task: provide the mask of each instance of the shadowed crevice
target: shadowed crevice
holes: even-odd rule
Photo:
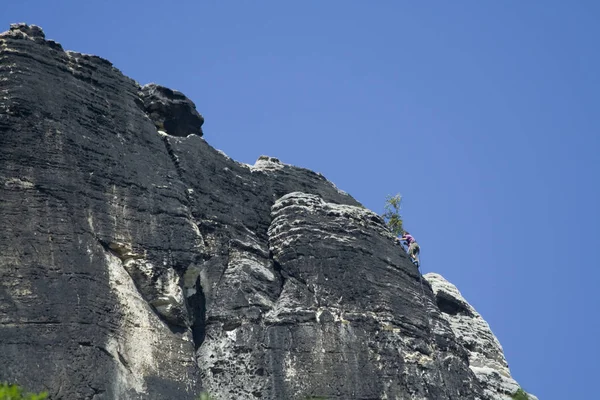
[[[195,293],[187,297],[188,312],[192,321],[191,328],[195,351],[201,346],[205,339],[206,333],[206,298],[201,283],[200,277],[198,277],[195,284]]]
[[[436,303],[438,307],[443,313],[451,315],[457,315],[459,314],[467,316],[472,316],[472,314],[465,304],[450,296],[440,291],[435,296]]]

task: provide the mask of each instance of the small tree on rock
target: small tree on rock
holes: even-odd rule
[[[520,388],[511,396],[513,400],[529,400],[530,398],[525,391],[521,388]]]
[[[400,213],[402,196],[399,193],[394,196],[387,195],[385,206],[385,211],[383,217],[389,229],[397,236],[403,234],[403,221]]]

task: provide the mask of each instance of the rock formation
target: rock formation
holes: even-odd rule
[[[443,316],[449,323],[451,328],[459,342],[468,352],[469,365],[482,385],[487,398],[494,399],[503,399],[510,400],[519,387],[516,381],[512,378],[500,344],[487,323],[477,312],[462,296],[456,287],[438,274],[430,273],[423,276],[431,285],[434,293],[436,302]],[[529,395],[530,399],[537,400],[535,396]]]
[[[204,389],[216,399],[501,399],[518,387],[509,374],[499,344],[476,312],[447,283],[434,275],[424,281],[379,217],[317,173],[262,156],[253,166],[239,163],[209,146],[202,137],[203,118],[183,94],[154,84],[141,87],[102,58],[64,50],[37,27],[17,23],[0,36],[0,330],[0,378],[36,390],[48,390],[53,399],[194,399]],[[454,304],[462,307],[458,313],[447,312]]]

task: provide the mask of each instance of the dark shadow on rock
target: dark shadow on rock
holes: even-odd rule
[[[203,344],[206,334],[206,324],[205,320],[206,316],[206,299],[201,284],[200,278],[198,276],[195,286],[195,293],[187,298],[188,312],[192,321],[191,327],[195,350],[196,350]]]

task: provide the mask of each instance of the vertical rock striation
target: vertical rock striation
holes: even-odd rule
[[[53,398],[76,399],[106,398],[192,398],[199,390],[192,335],[187,328],[170,322],[153,303],[165,297],[181,302],[184,296],[178,284],[181,266],[198,256],[193,248],[200,243],[187,209],[187,198],[178,185],[178,177],[162,138],[145,112],[138,85],[101,58],[62,50],[55,42],[45,40],[40,28],[14,24],[9,31],[0,35],[0,295],[0,376],[34,389],[47,389]]]
[[[459,333],[431,289],[398,246],[380,218],[317,173],[282,163],[274,157],[261,156],[253,166],[235,162],[202,139],[203,118],[184,94],[154,84],[141,87],[100,57],[64,51],[58,43],[46,39],[40,27],[17,24],[0,36],[0,326],[0,377],[35,390],[49,390],[52,399],[193,399],[204,388],[216,399],[301,399],[321,397],[329,399],[487,399],[497,392],[478,370],[487,353],[477,357]]]

